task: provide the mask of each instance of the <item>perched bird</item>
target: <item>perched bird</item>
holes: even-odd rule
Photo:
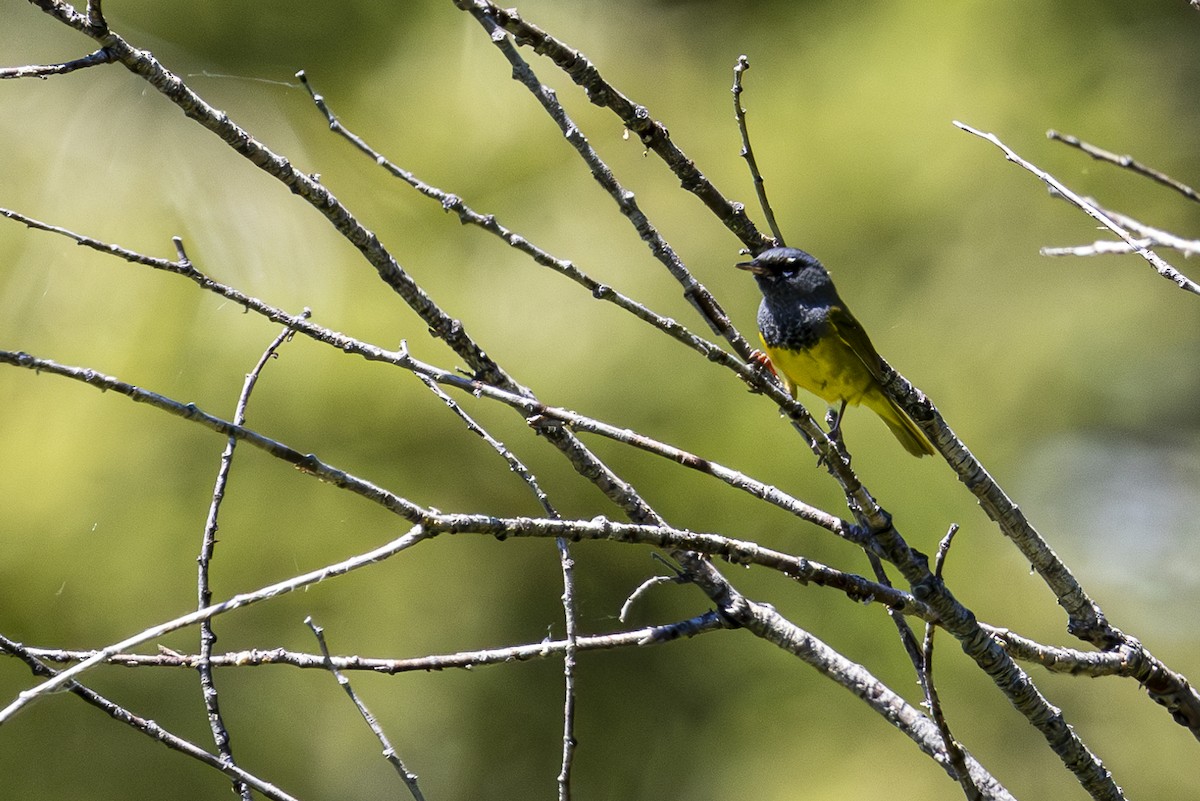
[[[847,404],[867,406],[881,418],[908,452],[918,457],[935,453],[931,444],[904,411],[882,390],[883,362],[865,332],[839,296],[827,271],[815,257],[799,249],[779,247],[763,251],[750,261],[736,264],[754,275],[763,296],[757,319],[761,341],[774,371],[794,397],[799,386],[830,404],[840,403],[838,424]]]

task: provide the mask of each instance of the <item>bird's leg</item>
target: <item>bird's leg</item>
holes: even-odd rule
[[[845,450],[844,443],[841,434],[840,426],[842,421],[847,402],[844,398],[841,403],[839,408],[836,413],[831,407],[827,412],[826,417],[826,422],[829,428],[827,435],[837,450],[843,454],[848,465],[849,461],[848,455]]]
[[[840,426],[848,400],[843,399],[836,414],[831,408],[827,411],[826,421],[829,426],[829,436],[841,443]]]

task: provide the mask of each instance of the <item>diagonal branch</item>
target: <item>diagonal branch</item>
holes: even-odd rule
[[[414,310],[433,334],[451,347],[480,380],[533,398],[531,391],[517,383],[468,335],[462,323],[442,310],[398,263],[373,232],[366,228],[318,179],[297,169],[285,158],[272,151],[231,120],[228,115],[207,103],[149,52],[134,47],[110,29],[98,30],[90,27],[87,18],[58,0],[29,0],[45,12],[93,38],[113,53],[114,60],[145,80],[189,117],[224,141],[231,149],[277,180],[320,212],[335,229],[362,254],[382,280]],[[571,434],[558,427],[539,432],[561,452],[579,474],[592,482],[601,492],[636,522],[657,521],[657,515],[628,483],[619,477]],[[707,581],[717,581],[715,576],[709,575]]]
[[[323,629],[309,616],[304,621],[312,630],[320,648],[324,665],[347,694],[354,705],[382,746],[385,759],[391,764],[409,790],[415,801],[426,801],[418,783],[418,776],[407,768],[376,719],[354,689],[350,682],[334,663],[326,642]]]
[[[1200,194],[1192,187],[1138,161],[1129,155],[1120,155],[1098,147],[1069,134],[1065,134],[1050,129],[1047,133],[1048,138],[1078,149],[1097,160],[1108,162],[1143,176],[1174,190],[1189,200],[1200,202]]]
[[[22,223],[29,227],[62,235],[81,245],[128,261],[189,278],[204,290],[212,292],[264,317],[345,353],[357,355],[367,360],[392,364],[478,397],[488,398],[512,406],[527,419],[550,423],[549,428],[562,427],[606,437],[673,461],[685,467],[707,474],[861,546],[870,546],[865,533],[852,524],[805,503],[774,487],[755,480],[723,465],[627,429],[604,423],[564,408],[553,406],[417,360],[407,350],[389,351],[318,325],[300,315],[292,315],[207,276],[184,257],[174,261],[146,255],[70,231],[0,207],[0,215]],[[182,251],[182,244],[176,239],[177,250]]]
[[[346,126],[329,108],[326,98],[315,91],[304,72],[299,71],[297,77],[313,99],[314,104],[327,119],[331,131],[343,137],[385,171],[406,183],[423,195],[439,203],[446,212],[453,212],[462,224],[474,225],[496,236],[513,248],[526,254],[539,264],[549,268],[582,286],[596,299],[607,301],[685,345],[711,361],[719,363],[735,371],[747,381],[752,379],[750,368],[718,345],[694,334],[674,319],[660,315],[637,301],[596,280],[569,261],[557,258],[499,222],[494,214],[483,214],[474,210],[459,196],[442,190],[423,181],[414,174],[394,163]]]
[[[613,199],[621,213],[634,227],[641,239],[646,242],[652,253],[684,288],[684,296],[697,310],[714,331],[724,337],[743,360],[749,360],[752,348],[732,324],[728,316],[715,298],[690,272],[640,208],[633,193],[620,184],[610,169],[591,146],[586,137],[558,101],[555,92],[543,84],[490,15],[474,9],[469,9],[513,68],[513,76],[532,93],[560,129],[564,137],[575,149],[587,165],[593,177]]]
[[[477,17],[487,16],[512,36],[518,45],[529,47],[539,54],[548,57],[573,81],[583,89],[592,103],[613,110],[628,130],[637,135],[642,143],[661,158],[678,178],[683,189],[696,195],[751,252],[758,252],[770,246],[770,240],[759,232],[746,214],[743,204],[726,199],[672,140],[666,127],[655,119],[645,107],[634,102],[606,81],[585,55],[567,45],[540,28],[523,20],[514,8],[504,9],[487,0],[453,0],[457,7]]]
[[[272,801],[298,801],[293,796],[224,759],[201,748],[164,728],[153,720],[138,716],[100,694],[74,681],[67,681],[63,688],[107,714],[115,720],[143,733],[172,750],[177,751],[221,772],[238,782],[253,788]],[[63,674],[46,666],[21,644],[0,635],[0,652],[7,652],[24,661],[35,675],[54,680]]]
[[[1200,285],[1185,276],[1148,248],[1096,206],[1075,193],[1048,173],[1022,158],[993,134],[983,132],[955,120],[955,125],[961,129],[993,144],[1005,154],[1006,159],[1025,169],[1044,183],[1055,193],[1067,200],[1115,234],[1154,267],[1161,276],[1170,280],[1186,291],[1200,295]]]
[[[892,691],[862,666],[847,659],[818,638],[789,622],[767,605],[756,604],[744,610],[737,620],[748,629],[802,660],[855,695],[907,736],[953,777],[954,769],[937,726],[926,716]],[[963,757],[971,781],[986,799],[1012,799],[1011,795],[975,758],[964,752]]]

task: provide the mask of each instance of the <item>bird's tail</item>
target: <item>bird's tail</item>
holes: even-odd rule
[[[874,391],[863,398],[863,404],[876,413],[886,424],[896,438],[910,454],[920,457],[936,453],[928,439],[903,410],[898,407],[894,402],[880,391]]]

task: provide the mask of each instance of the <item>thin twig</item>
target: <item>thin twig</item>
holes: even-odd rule
[[[566,645],[563,664],[564,688],[561,763],[557,781],[559,801],[571,801],[571,779],[577,742],[575,735],[575,725],[577,701],[576,689],[578,638],[577,604],[575,593],[574,561],[567,538],[557,537],[555,543],[559,553],[563,587],[561,599],[564,614]]]
[[[685,299],[693,306],[713,331],[723,337],[743,360],[748,360],[753,349],[732,324],[727,314],[710,292],[692,275],[674,250],[640,209],[633,192],[621,185],[611,170],[589,143],[586,137],[558,101],[555,93],[541,82],[491,15],[472,8],[471,12],[513,68],[513,77],[530,91],[558,126],[564,137],[586,163],[592,176],[615,202],[621,214],[629,220],[642,240],[646,242],[652,253],[682,286]]]
[[[634,605],[641,597],[655,587],[670,583],[681,583],[681,575],[670,576],[656,575],[645,579],[627,598],[619,611],[618,618],[622,623],[627,621]]]
[[[917,597],[928,603],[937,614],[942,627],[959,641],[965,654],[972,658],[1009,702],[1043,737],[1049,747],[1088,793],[1097,801],[1121,801],[1125,797],[1109,770],[1067,722],[1063,714],[1040,691],[1032,679],[995,640],[986,635],[973,612],[956,599],[944,583],[931,572],[927,557],[908,546],[891,524],[890,519],[886,526],[876,532],[876,538],[886,559],[897,567]]]
[[[930,714],[940,733],[951,765],[968,801],[980,801],[982,795],[972,779],[966,764],[965,753],[953,736],[946,721],[934,680],[933,672],[934,639],[935,625],[926,623],[922,653],[922,681]],[[959,529],[958,523],[951,525],[947,533],[940,543],[935,559],[934,575],[941,581],[945,561],[955,535]]]
[[[759,232],[746,214],[743,204],[726,199],[672,139],[665,125],[656,119],[647,108],[634,102],[606,80],[586,55],[564,43],[540,28],[522,19],[515,8],[503,8],[488,0],[453,0],[456,7],[478,16],[486,14],[513,36],[516,43],[550,59],[577,85],[582,88],[591,102],[611,110],[628,130],[637,136],[643,145],[660,157],[677,178],[683,189],[696,195],[704,204],[743,244],[751,252],[758,252],[770,246],[770,240]]]
[[[1039,255],[1050,257],[1089,257],[1099,255],[1125,255],[1135,252],[1137,246],[1151,247],[1157,245],[1164,248],[1164,243],[1145,238],[1140,240],[1136,240],[1136,245],[1130,245],[1124,242],[1109,240],[1098,240],[1088,245],[1068,246],[1046,246],[1039,248]]]
[[[128,261],[189,278],[203,289],[219,295],[273,322],[285,325],[314,340],[368,360],[396,365],[475,395],[499,401],[515,408],[528,420],[538,423],[543,432],[551,431],[565,423],[573,430],[603,436],[646,451],[709,475],[858,544],[866,542],[864,533],[851,524],[794,498],[775,487],[765,484],[715,462],[626,429],[610,425],[559,407],[548,406],[532,398],[450,371],[442,370],[415,359],[405,350],[389,351],[317,325],[264,302],[207,276],[186,259],[176,261],[150,256],[79,234],[1,207],[0,214],[32,228],[64,236],[81,245]],[[776,402],[792,424],[823,438],[824,433],[808,414],[777,382],[760,377],[758,368],[738,362],[735,368],[740,377]]]
[[[86,56],[61,63],[41,65],[30,65],[0,69],[0,79],[16,79],[32,77],[44,79],[54,75],[64,75],[82,69],[114,62],[114,57],[111,51],[103,47]]]
[[[920,644],[917,640],[915,633],[904,615],[893,609],[888,609],[889,616],[896,628],[902,645],[912,664],[923,691],[928,695],[924,658]],[[886,586],[893,586],[880,559],[876,554],[865,551],[877,582]],[[931,621],[927,626],[933,625]]]
[[[383,747],[383,757],[391,764],[408,788],[415,801],[425,801],[418,784],[418,776],[407,768],[392,745],[376,719],[354,690],[349,680],[342,674],[334,663],[324,636],[324,629],[316,624],[312,617],[308,616],[304,621],[311,629],[318,643],[325,666],[346,693],[375,736]]]
[[[750,141],[746,119],[746,112],[741,103],[742,85],[742,76],[750,67],[749,57],[743,54],[739,56],[735,66],[732,90],[735,116],[742,141],[742,149],[740,154],[746,161],[751,174],[756,194],[768,225],[774,237],[776,246],[783,246],[785,242],[768,199],[765,188],[765,181],[758,167]]]
[[[73,680],[65,682],[63,689],[75,695],[119,722],[129,726],[172,750],[182,753],[225,774],[235,782],[251,787],[272,801],[298,801],[289,794],[228,761],[206,751],[195,744],[167,730],[153,720],[138,716],[98,693]],[[45,665],[20,644],[0,635],[0,650],[12,654],[26,663],[35,675],[50,680],[58,678],[64,671],[57,671]]]
[[[765,604],[752,604],[740,611],[737,622],[794,655],[856,696],[910,738],[923,751],[933,757],[944,770],[953,776],[953,770],[947,760],[941,735],[932,721],[881,682],[863,666],[853,662],[810,633],[782,618],[776,610]],[[968,756],[967,768],[973,780],[984,791],[986,799],[1012,799],[1011,795],[979,762]]]
[[[1129,155],[1119,155],[1093,145],[1074,136],[1051,129],[1047,133],[1048,138],[1078,149],[1097,160],[1105,161],[1143,176],[1170,188],[1192,201],[1200,202],[1200,194],[1196,190],[1164,173],[1139,162]]]
[[[1200,254],[1200,240],[1185,239],[1169,232],[1144,224],[1133,218],[1110,209],[1103,208],[1096,204],[1107,216],[1139,237],[1134,244],[1146,247],[1156,246],[1176,250],[1187,256]],[[1136,247],[1123,241],[1101,240],[1087,246],[1060,248],[1042,247],[1039,252],[1046,256],[1088,256],[1102,254],[1125,254],[1135,252]]]
[[[569,544],[565,538],[559,537],[554,540],[559,554],[563,585],[562,601],[567,647],[564,653],[564,702],[563,747],[560,771],[557,778],[560,801],[570,801],[571,771],[576,741],[574,734],[576,699],[575,688],[576,666],[577,615],[575,597],[574,567]],[[551,519],[562,519],[533,474],[505,444],[491,435],[450,397],[429,376],[419,375],[420,380],[460,418],[470,431],[478,435],[507,462],[510,470],[524,481],[537,500],[543,511]]]
[[[1016,659],[1037,664],[1050,672],[1089,677],[1117,676],[1130,677],[1135,675],[1135,663],[1127,651],[1087,652],[1039,643],[1005,628],[985,624],[981,627]],[[332,658],[340,670],[364,670],[388,674],[499,664],[555,656],[565,649],[565,640],[544,640],[533,644],[403,659],[369,658],[354,656]],[[708,613],[690,621],[603,635],[581,635],[578,639],[579,651],[616,649],[633,645],[654,644],[722,628],[716,613]],[[277,648],[239,651],[211,655],[210,664],[215,668],[285,665],[300,668],[324,668],[320,655],[299,653]],[[161,650],[156,654],[118,653],[105,660],[106,664],[118,667],[160,667],[195,669],[200,655]],[[76,662],[95,656],[97,651],[30,647],[25,650],[42,660],[62,664]],[[642,583],[629,598],[635,600],[649,588],[664,583],[679,583],[678,577],[656,576]],[[621,610],[628,616],[629,599]]]
[[[586,289],[594,298],[607,301],[699,353],[707,359],[738,371],[744,368],[744,363],[718,345],[695,334],[672,318],[658,314],[639,302],[596,280],[570,261],[558,258],[500,223],[495,215],[479,213],[470,207],[461,197],[424,182],[414,174],[391,161],[351,130],[332,112],[325,97],[315,91],[304,70],[295,74],[328,122],[331,131],[344,138],[388,173],[408,184],[424,196],[436,201],[446,211],[455,213],[461,223],[473,225],[499,238],[511,247],[527,255],[540,265],[550,268]]]
[[[231,435],[220,458],[220,464],[204,529],[198,562],[198,609],[204,609],[212,604],[212,596],[209,579],[210,567],[217,540],[219,511],[224,498],[237,441]],[[208,659],[217,640],[210,619],[200,623],[200,658],[197,665],[203,701],[218,753],[230,763],[234,762],[230,736],[220,711],[219,696]],[[236,406],[233,422],[237,425],[244,425],[250,395],[268,360],[274,357],[278,349],[292,334],[292,330],[286,327],[268,346],[252,370],[247,374]],[[235,781],[234,791],[246,801],[251,801],[251,791],[245,784]],[[177,241],[178,252],[181,260],[187,259],[182,243]],[[306,319],[310,312],[306,309],[302,315]]]
[[[1097,207],[1075,193],[1051,175],[1018,155],[993,134],[983,132],[955,120],[954,125],[965,131],[990,142],[1004,152],[1006,159],[1020,166],[1035,176],[1058,194],[1114,233],[1154,267],[1157,272],[1183,289],[1194,294],[1200,294],[1200,285],[1185,276],[1151,250],[1139,244],[1136,238]]]
[[[428,375],[419,373],[416,375],[428,389],[437,397],[464,423],[468,430],[477,435],[504,459],[510,470],[526,484],[536,499],[543,512],[550,518],[559,519],[560,517],[534,475],[505,444],[491,435],[452,398],[440,389],[435,379]]]
[[[376,658],[357,656],[330,656],[330,660],[340,671],[366,671],[388,675],[458,669],[469,670],[479,667],[548,659],[565,653],[567,642],[562,639],[510,646],[407,658]],[[653,646],[728,628],[715,611],[677,622],[597,635],[580,635],[575,642],[579,651],[600,651]],[[211,656],[210,663],[217,668],[234,668],[282,665],[302,669],[327,669],[325,657],[320,654],[303,653],[277,648],[242,651]],[[157,667],[193,669],[200,656],[163,651],[156,654],[118,653],[107,658],[104,663],[118,667]],[[58,663],[80,662],[96,656],[98,652],[26,647],[26,651],[40,659]]]

